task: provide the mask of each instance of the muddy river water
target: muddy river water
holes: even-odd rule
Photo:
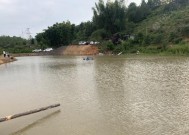
[[[57,103],[62,105],[58,108],[54,109],[23,117],[6,122],[0,123],[0,135],[189,135],[189,58],[185,57],[142,57],[136,56],[132,57],[123,56],[125,57],[96,57],[90,61],[85,61],[80,57],[51,56],[35,57],[19,57],[18,61],[8,64],[0,65],[0,117],[23,112]]]

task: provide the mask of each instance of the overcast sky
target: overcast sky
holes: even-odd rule
[[[31,31],[33,37],[34,36],[38,33],[57,22],[61,22],[69,20],[71,23],[78,24],[86,21],[91,20],[93,15],[92,8],[98,0],[0,0],[0,35],[20,36],[24,36],[26,32],[26,28],[30,28],[30,33]],[[131,2],[134,2],[138,4],[142,1],[140,0],[128,0],[127,4]]]

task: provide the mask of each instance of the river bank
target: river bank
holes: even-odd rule
[[[0,56],[0,66],[2,64],[11,62],[16,61],[16,58],[12,57],[6,57]]]
[[[76,56],[93,55],[108,55],[106,56],[115,55],[131,56],[135,56],[136,55],[140,57],[141,56],[189,56],[189,53],[179,53],[179,51],[176,52],[178,53],[173,53],[166,51],[154,52],[154,53],[146,51],[146,53],[144,50],[138,49],[138,51],[132,52],[126,52],[121,50],[116,52],[111,51],[107,51],[103,53],[100,53],[98,46],[94,45],[69,45],[67,46],[62,46],[58,48],[53,50],[54,51],[47,52],[29,53],[22,53],[12,54],[13,57],[33,56],[38,56],[55,55],[69,55]]]
[[[99,50],[97,46],[95,45],[70,45],[66,46],[62,46],[54,50],[49,52],[45,52],[31,53],[22,53],[12,54],[13,57],[31,56],[39,56],[54,55],[73,55],[77,56],[86,55],[95,55],[99,54]]]
[[[39,56],[50,55],[50,53],[46,53],[41,52],[37,53],[20,53],[12,54],[13,57],[17,57],[28,56]]]

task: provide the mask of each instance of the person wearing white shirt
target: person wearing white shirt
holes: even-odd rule
[[[3,53],[4,57],[6,57],[6,52],[4,50]]]

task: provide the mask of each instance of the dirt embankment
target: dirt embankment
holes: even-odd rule
[[[95,55],[99,54],[99,50],[97,46],[95,45],[70,45],[68,46],[64,46],[60,47],[57,49],[50,52],[46,52],[32,53],[28,53],[12,54],[13,57],[32,56],[37,56],[54,55]],[[0,56],[0,64],[5,63],[7,62],[5,61],[14,61],[14,60],[6,58],[4,58]]]
[[[97,46],[95,45],[68,45],[70,46],[65,46],[61,47],[54,51],[53,52],[54,54],[61,55],[97,55],[99,52],[99,50]]]
[[[6,57],[5,58],[2,56],[0,56],[0,66],[2,64],[12,62],[17,60],[13,57],[8,57],[10,58]]]

